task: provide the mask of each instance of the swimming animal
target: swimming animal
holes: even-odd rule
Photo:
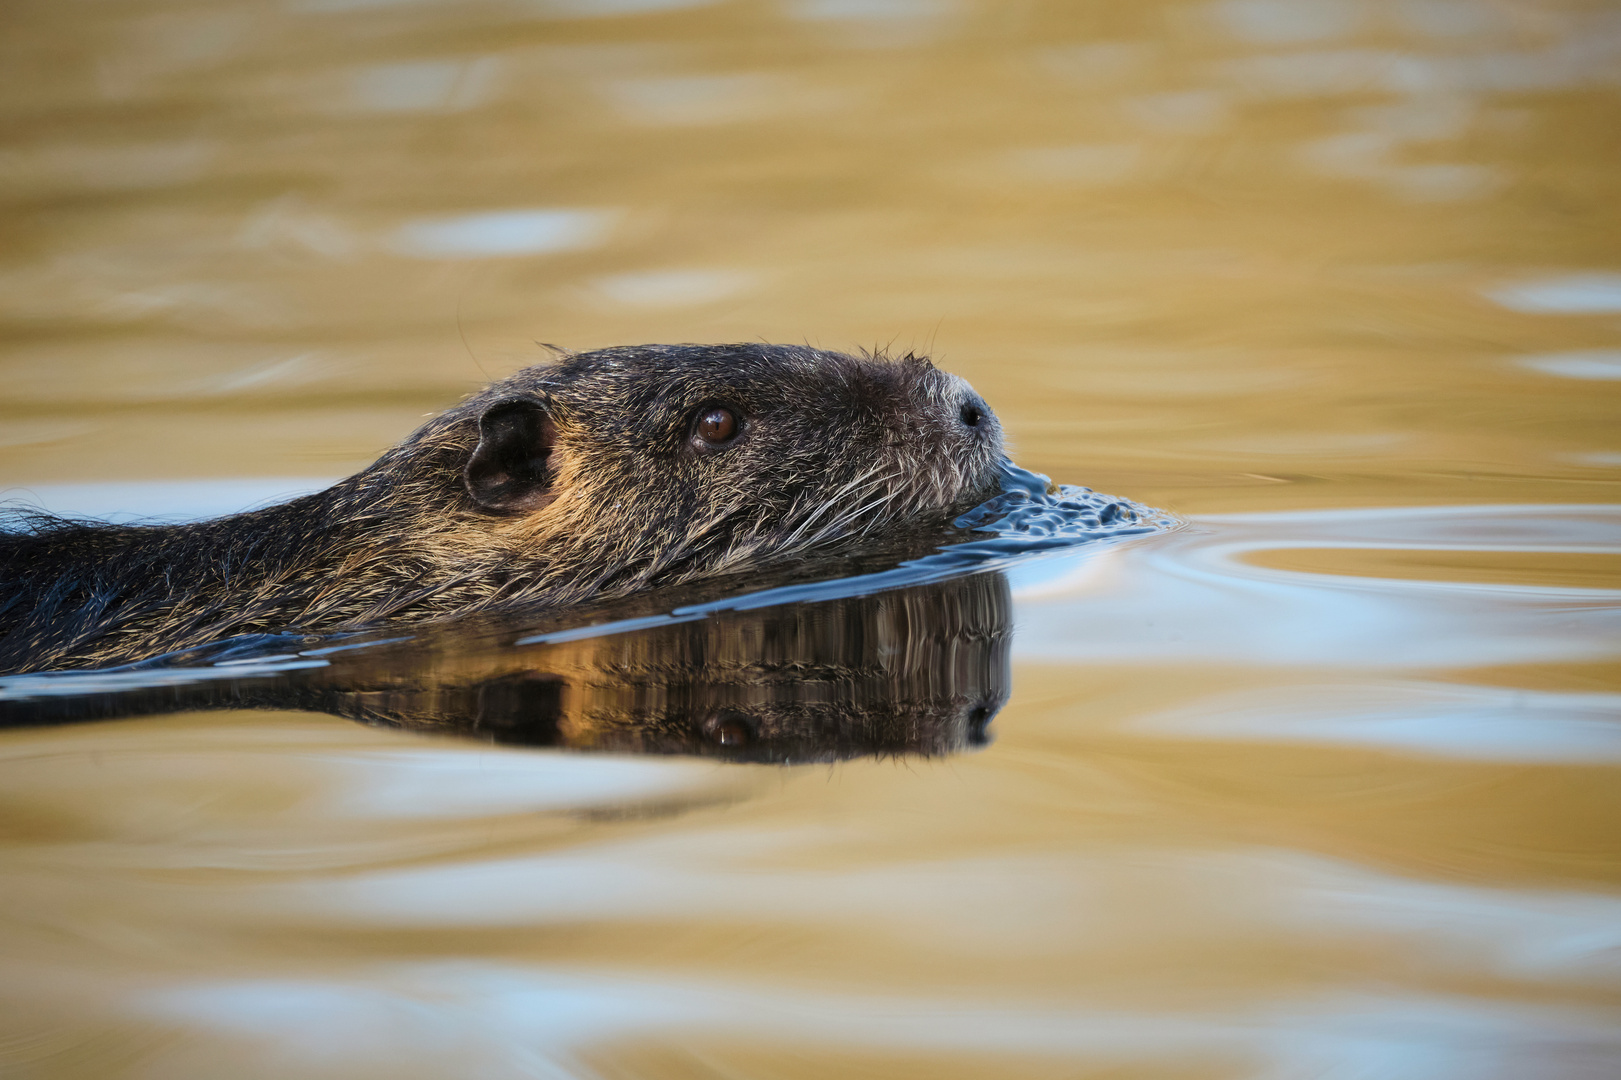
[[[854,356],[802,346],[736,344],[626,346],[576,354],[517,372],[437,416],[366,469],[318,493],[265,509],[189,524],[111,525],[15,511],[0,538],[0,673],[119,665],[245,633],[343,631],[389,623],[449,618],[508,605],[560,606],[735,571],[832,545],[854,543],[912,523],[945,520],[996,492],[1003,437],[997,418],[966,382],[917,357]]]

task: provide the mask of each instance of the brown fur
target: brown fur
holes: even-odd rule
[[[109,526],[34,516],[0,542],[0,672],[105,666],[249,632],[347,630],[384,622],[447,618],[506,604],[557,606],[732,571],[836,542],[848,542],[964,508],[993,491],[1002,448],[996,419],[966,384],[920,359],[860,358],[796,346],[637,346],[569,356],[556,364],[525,369],[435,418],[368,468],[323,492],[264,510],[181,526]],[[693,434],[696,414],[718,403],[737,413],[742,433],[726,448],[710,448]]]

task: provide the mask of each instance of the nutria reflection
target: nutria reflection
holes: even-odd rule
[[[0,714],[15,723],[52,722],[189,708],[250,707],[322,711],[372,724],[521,745],[638,753],[703,755],[738,761],[808,762],[876,755],[942,755],[987,742],[986,726],[1008,697],[1011,606],[1005,577],[989,572],[862,596],[715,614],[623,632],[520,647],[466,648],[466,639],[416,641],[332,654],[330,666],[273,676],[104,695],[0,703]]]

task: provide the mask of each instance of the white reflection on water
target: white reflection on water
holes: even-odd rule
[[[1528,368],[1548,374],[1569,378],[1599,380],[1621,380],[1621,350],[1582,350],[1569,352],[1546,354],[1522,358],[1519,363]]]
[[[714,768],[703,763],[649,759],[528,754],[520,755],[449,749],[431,755],[407,750],[346,755],[341,762],[343,781],[330,787],[319,813],[352,818],[452,818],[565,809],[580,812],[595,807],[622,807],[638,801],[691,793],[713,778]]]
[[[609,211],[569,209],[516,209],[410,221],[396,228],[387,245],[399,254],[428,259],[530,255],[582,249],[596,246],[604,240],[616,215]]]
[[[1069,956],[1077,965],[1128,950],[1176,950],[1202,940],[1268,940],[1274,947],[1307,952],[1354,940],[1373,953],[1385,948],[1411,950],[1407,964],[1412,976],[1498,978],[1621,988],[1621,897],[1572,890],[1482,887],[1474,884],[1415,880],[1312,854],[1281,849],[1183,850],[1150,846],[1123,862],[1117,849],[1064,846],[1025,855],[898,859],[877,866],[836,856],[861,849],[862,829],[699,829],[513,858],[372,871],[288,884],[268,884],[238,898],[266,928],[291,920],[400,929],[522,927],[609,919],[629,924],[734,919],[880,934],[891,949],[945,950],[973,962],[989,957],[1050,962]],[[807,851],[820,853],[808,866],[799,860]]]
[[[1469,1080],[1502,1074],[1505,1065],[1533,1065],[1537,1078],[1604,1076],[1594,1068],[1621,1045],[1609,1015],[1535,1006],[1468,1002],[1442,995],[1357,993],[1311,996],[1263,1008],[1240,1003],[1227,1012],[1164,1015],[1080,1006],[1009,1008],[1004,999],[892,997],[819,994],[752,984],[616,977],[607,973],[538,971],[515,965],[467,963],[389,967],[349,981],[299,982],[270,979],[182,987],[151,995],[144,1013],[263,1040],[265,1052],[308,1075],[338,1075],[363,1063],[369,1073],[386,1063],[418,1073],[425,1055],[460,1076],[598,1076],[576,1058],[578,1051],[611,1038],[710,1036],[723,1039],[920,1052],[1084,1055],[1088,1060],[1189,1067],[1215,1060],[1255,1062],[1254,1078],[1325,1077],[1348,1080]]]
[[[175,522],[201,520],[283,502],[330,486],[337,478],[287,477],[253,477],[195,480],[144,481],[20,486],[0,489],[0,505],[34,507],[65,517],[97,519],[124,523],[136,521]]]
[[[777,864],[785,857],[816,848],[834,852],[859,838],[834,828],[733,828],[711,831],[694,830],[618,843],[604,842],[563,852],[377,872],[287,886],[267,886],[242,899],[271,920],[302,916],[379,926],[517,927],[539,921],[740,918],[760,917],[811,924],[840,924],[865,911],[870,922],[884,924],[888,940],[923,946],[961,929],[964,919],[982,920],[966,950],[1041,950],[1039,938],[1066,924],[1078,904],[1088,903],[1086,883],[1037,856],[990,856],[827,870],[805,870]],[[648,776],[667,763],[651,761]]]
[[[1621,694],[1554,693],[1498,687],[1412,682],[1408,683],[1326,683],[1199,699],[1196,705],[1144,718],[1132,728],[1184,738],[1302,742],[1332,745],[1359,745],[1459,759],[1534,762],[1621,763]]]
[[[945,954],[973,973],[990,957],[1071,966],[1075,979],[1022,996],[968,977],[928,995],[831,988],[818,992],[768,977],[665,972],[656,958],[630,969],[452,960],[380,964],[364,960],[300,978],[267,973],[145,988],[122,1006],[143,1018],[256,1043],[255,1052],[305,1075],[339,1075],[358,1065],[491,1076],[594,1074],[577,1055],[608,1040],[716,1038],[838,1048],[1070,1055],[1167,1066],[1217,1056],[1251,1063],[1250,1077],[1474,1078],[1521,1066],[1537,1077],[1596,1077],[1621,1049],[1612,1014],[1537,998],[1537,987],[1621,988],[1621,897],[1573,891],[1414,880],[1329,858],[1276,848],[1199,849],[1102,847],[974,857],[838,858],[867,844],[866,826],[778,828],[724,822],[510,858],[348,873],[294,882],[258,881],[232,891],[231,907],[266,932],[288,923],[401,929],[674,924],[713,919],[880,935],[889,947]],[[1110,971],[1120,955],[1162,956],[1190,965],[1188,991],[1160,1007],[1120,1008],[1090,967]],[[1196,967],[1222,941],[1299,955],[1321,981],[1201,984]],[[1385,966],[1391,954],[1403,955],[1403,982],[1391,984]],[[1346,941],[1359,942],[1364,964],[1343,954]],[[326,810],[340,829],[346,811]]]
[[[1508,309],[1531,313],[1562,314],[1599,314],[1621,312],[1621,273],[1587,273],[1532,280],[1499,288],[1488,292],[1489,297]]]
[[[1430,507],[1194,517],[1193,528],[1103,552],[1090,559],[1078,554],[1067,577],[1058,558],[1033,580],[1034,570],[1016,576],[1016,658],[1117,663],[1179,661],[1401,668],[1609,658],[1621,650],[1621,590],[1445,582],[1305,573],[1250,565],[1244,555],[1293,548],[1356,548],[1400,550],[1621,553],[1621,507],[1568,505]]]
[[[1219,938],[1322,953],[1328,985],[1191,987],[1160,1010],[1122,1008],[1082,976],[1071,989],[1021,999],[966,982],[941,987],[935,995],[816,992],[759,976],[670,975],[651,965],[633,971],[464,961],[357,965],[329,978],[254,977],[171,984],[125,1006],[146,1017],[255,1041],[304,1069],[435,1057],[485,1075],[520,1075],[539,1064],[578,1076],[577,1052],[610,1039],[708,1037],[847,1048],[1073,1055],[1169,1065],[1212,1054],[1254,1063],[1250,1076],[1343,1076],[1398,1080],[1475,1079],[1520,1061],[1539,1077],[1598,1076],[1588,1068],[1621,1050],[1611,1013],[1434,987],[1479,985],[1481,979],[1598,987],[1621,985],[1621,899],[1577,893],[1415,882],[1328,859],[1269,849],[1195,853],[1143,852],[1126,864],[1111,854],[931,861],[844,873],[783,867],[776,855],[806,842],[790,830],[773,834],[671,834],[640,843],[510,861],[504,880],[469,865],[376,874],[300,889],[306,902],[264,907],[263,924],[310,916],[422,926],[487,925],[492,905],[510,919],[561,926],[635,917],[659,922],[717,915],[794,925],[841,922],[961,958],[969,970],[987,954],[1069,959],[1079,973],[1121,951],[1173,949]],[[1356,969],[1330,959],[1348,939],[1375,955],[1401,951],[1413,985],[1357,984]]]

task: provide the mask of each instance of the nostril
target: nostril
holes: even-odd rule
[[[983,411],[976,401],[967,401],[961,407],[960,416],[963,424],[969,427],[978,427],[983,418]]]

